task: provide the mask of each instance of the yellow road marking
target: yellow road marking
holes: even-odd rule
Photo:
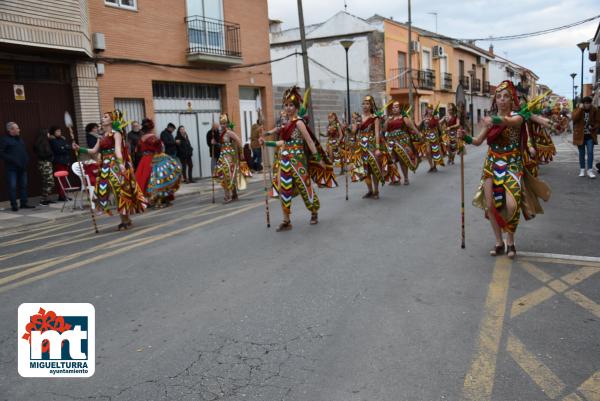
[[[599,272],[599,270],[592,267],[586,266],[588,267],[583,267],[574,272],[567,274],[560,279],[567,283],[571,286],[573,286],[589,278],[593,275]]]
[[[41,235],[51,232],[57,233],[56,231],[76,225],[81,223],[81,220],[77,220],[79,221],[67,223],[55,225],[49,228],[45,226],[43,227],[39,227],[25,231],[19,232],[15,232],[7,234],[6,236],[15,236],[23,234],[27,234],[26,238],[36,238]],[[13,245],[17,243],[24,238],[19,238],[14,240],[6,241],[2,242],[1,247]]]
[[[587,310],[593,314],[598,318],[600,318],[600,305],[596,303],[592,300],[586,297],[586,296],[575,290],[570,290],[564,293],[565,297],[566,297],[575,303]]]
[[[530,260],[535,262],[544,263],[560,264],[565,265],[570,265],[585,266],[594,267],[600,270],[600,263],[591,261],[583,261],[571,260],[557,259],[538,257],[524,257],[523,260]]]
[[[569,289],[569,286],[562,281],[558,279],[553,281],[547,284],[550,288],[558,293],[561,293]]]
[[[576,394],[574,393],[571,394],[563,398],[562,401],[585,401]]]
[[[477,353],[465,377],[463,391],[463,400],[472,401],[486,401],[491,400],[496,367],[496,360],[501,338],[507,300],[507,295],[512,265],[510,260],[505,258],[497,258],[484,309],[484,315],[481,322],[478,342]]]
[[[546,273],[542,270],[533,264],[525,261],[524,261],[519,262],[519,263],[523,269],[543,283],[545,283],[552,280],[553,278],[552,276]]]
[[[0,273],[17,270],[33,266],[40,264],[45,263],[59,259],[59,257],[56,257],[52,258],[43,260],[39,260],[34,262],[24,264],[10,267],[6,268],[0,269]]]
[[[532,353],[526,349],[523,343],[511,333],[508,338],[507,349],[510,354],[515,361],[548,396],[552,399],[556,398],[565,390],[565,384],[542,362]]]
[[[85,260],[79,261],[69,265],[51,271],[27,278],[21,281],[0,287],[0,293],[40,280],[50,277],[57,274],[78,268],[108,257],[123,253],[140,246],[151,243],[158,240],[162,240],[187,231],[190,231],[215,222],[244,212],[257,207],[263,204],[263,202],[256,203],[207,220],[163,234],[142,239],[134,243],[119,247],[113,251],[104,253]]]
[[[546,287],[542,287],[521,297],[513,301],[511,309],[511,319],[516,317],[527,311],[535,306],[540,304],[553,297],[556,293],[550,289]]]
[[[578,388],[579,392],[589,401],[600,401],[600,370],[595,373]]]

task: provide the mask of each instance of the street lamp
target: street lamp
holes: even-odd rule
[[[350,125],[351,123],[350,99],[349,76],[349,64],[348,53],[349,49],[352,45],[354,42],[351,40],[343,40],[339,43],[344,47],[346,59],[346,72],[347,94],[347,114],[346,112],[347,120],[347,124]]]
[[[589,44],[588,42],[582,42],[578,44],[577,45],[581,51],[581,87],[580,102],[582,101],[583,97],[583,89],[584,91],[583,82],[583,78],[584,72],[583,74],[584,62],[584,53],[587,48],[588,48]]]
[[[350,92],[349,79],[349,65],[348,52],[350,48],[354,42],[351,40],[343,40],[339,42],[343,47],[345,51],[346,61],[346,72],[347,94],[347,110],[346,115],[347,125],[350,126],[351,122]],[[346,185],[346,194],[345,198],[348,202],[348,172],[345,167],[344,158],[342,158],[342,171],[345,175]],[[344,133],[344,139],[345,137],[345,131]]]
[[[572,78],[573,84],[572,82],[573,89],[572,93],[573,103],[573,109],[575,106],[575,91],[574,86],[575,88],[574,80],[577,74],[575,73],[571,73],[570,75]]]

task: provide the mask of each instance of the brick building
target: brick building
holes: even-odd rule
[[[105,43],[98,42],[95,49],[102,74],[98,77],[101,109],[107,110],[117,107],[125,111],[128,119],[140,119],[144,116],[154,117],[158,133],[170,122],[185,126],[194,148],[194,175],[210,176],[209,152],[205,140],[205,134],[221,112],[227,112],[245,141],[249,141],[250,128],[261,110],[269,125],[272,120],[271,70],[269,63],[246,69],[249,64],[269,61],[269,24],[266,0],[190,0],[186,2],[165,0],[104,0],[89,2],[91,29],[96,35],[102,34]]]

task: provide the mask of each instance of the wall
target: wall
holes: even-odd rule
[[[318,42],[313,42],[308,49],[308,56],[338,74],[337,75],[314,63],[309,61],[309,72],[313,89],[337,90],[346,91],[345,51],[337,39]],[[354,43],[349,50],[349,69],[350,83],[351,90],[368,90],[370,78],[369,58],[369,41],[366,35],[352,37]],[[299,85],[304,86],[304,74],[302,57],[298,55],[272,64],[273,86],[288,86]],[[296,52],[301,53],[301,48],[299,43],[294,44],[276,45],[271,46],[271,59],[276,59]]]
[[[98,79],[102,110],[108,110],[114,107],[114,98],[144,98],[147,115],[153,115],[152,80],[176,82],[202,83],[222,85],[223,109],[233,116],[239,116],[239,86],[261,88],[266,121],[272,121],[272,113],[269,106],[272,102],[270,65],[239,69],[229,69],[213,65],[188,64],[186,56],[187,43],[187,28],[184,21],[186,14],[185,2],[173,2],[169,0],[138,0],[138,11],[133,11],[106,6],[102,1],[94,1],[90,5],[92,31],[106,33],[106,50],[101,56],[151,61],[157,63],[191,66],[198,69],[174,68],[136,64],[106,64],[106,74]],[[235,0],[224,0],[224,20],[240,24],[240,32],[243,63],[248,64],[270,60],[267,0],[249,0],[242,2]]]
[[[83,52],[91,56],[91,48],[89,30],[89,23],[87,15],[87,0],[1,0],[0,5],[0,42],[13,43]]]

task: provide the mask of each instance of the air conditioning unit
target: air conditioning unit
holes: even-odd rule
[[[97,32],[92,34],[92,40],[93,50],[96,52],[104,51],[106,48],[105,40],[105,36],[103,33]]]
[[[443,47],[439,46],[435,45],[437,46],[433,46],[433,57],[436,58],[440,58],[445,56],[445,55]]]
[[[419,52],[420,50],[420,43],[417,41],[411,41],[410,44],[410,50],[413,52]]]
[[[478,64],[481,65],[485,64],[486,62],[486,58],[482,56],[479,56],[478,59]]]

